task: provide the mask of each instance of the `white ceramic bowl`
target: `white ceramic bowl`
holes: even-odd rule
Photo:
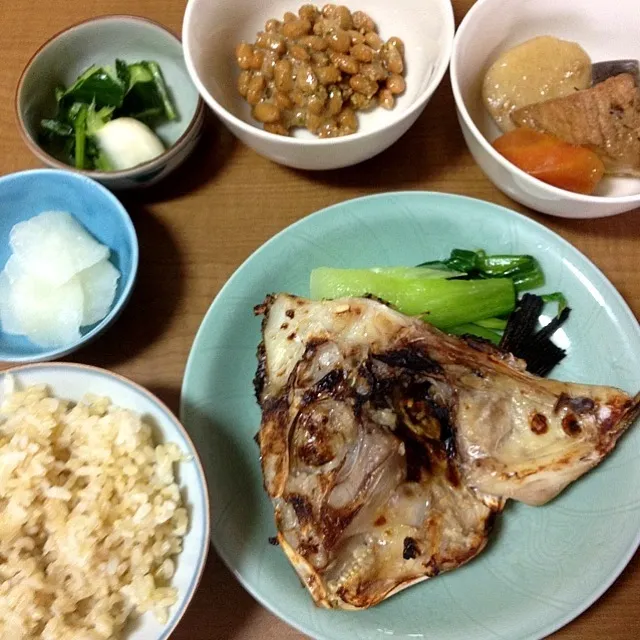
[[[394,110],[375,109],[365,114],[358,113],[360,127],[357,133],[340,138],[318,139],[310,133],[301,131],[291,138],[265,132],[251,116],[249,107],[237,91],[236,82],[239,72],[235,60],[235,46],[242,41],[253,42],[269,17],[281,19],[286,11],[296,12],[304,2],[300,0],[189,0],[184,19],[182,36],[187,67],[196,86],[206,102],[237,137],[260,154],[278,163],[301,169],[316,170],[333,169],[352,165],[372,157],[388,147],[404,134],[419,116],[444,75],[450,58],[454,27],[452,8],[449,0],[372,0],[347,5],[353,11],[361,9],[373,17],[384,40],[395,35],[405,42],[406,76],[407,90],[398,100]]]
[[[21,387],[45,383],[56,396],[77,402],[87,393],[109,397],[113,404],[130,409],[141,414],[154,425],[158,441],[175,442],[192,460],[179,463],[177,474],[178,482],[189,513],[189,529],[184,539],[184,549],[177,558],[175,575],[170,583],[179,590],[179,600],[170,610],[169,621],[164,625],[160,624],[151,613],[145,613],[126,635],[127,640],[167,640],[183,615],[198,585],[204,568],[209,546],[210,522],[209,500],[203,469],[192,441],[179,421],[161,401],[148,391],[128,379],[105,370],[89,366],[69,363],[41,363],[15,367],[0,373],[0,404],[3,400],[5,376],[10,374]]]
[[[37,50],[25,68],[19,81],[16,93],[15,109],[22,136],[30,150],[44,163],[52,167],[75,171],[91,177],[111,189],[126,189],[153,185],[173,171],[190,155],[199,140],[204,121],[204,105],[186,70],[179,38],[163,26],[146,18],[124,15],[113,15],[94,18],[69,27],[51,38]],[[54,116],[55,110],[54,89],[60,85],[69,86],[84,71],[92,65],[114,65],[116,57],[131,63],[143,60],[153,60],[159,64],[179,115],[177,120],[161,124],[155,130],[166,146],[166,151],[159,157],[127,170],[115,171],[80,171],[57,160],[41,147],[38,140],[39,123],[42,118]]]
[[[594,62],[618,59],[640,59],[640,9],[637,0],[617,0],[613,3],[599,0],[479,0],[464,18],[455,36],[450,70],[452,86],[459,120],[465,140],[475,160],[495,185],[515,200],[538,211],[562,217],[593,218],[617,214],[640,206],[640,179],[605,177],[600,184],[596,195],[590,196],[572,193],[543,183],[520,170],[493,149],[491,142],[501,133],[484,107],[480,89],[485,72],[502,52],[535,36],[550,35],[577,42],[585,49]]]

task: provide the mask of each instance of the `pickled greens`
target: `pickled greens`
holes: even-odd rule
[[[41,120],[39,138],[43,148],[59,160],[78,169],[97,170],[116,170],[133,166],[127,158],[135,158],[136,163],[147,161],[156,156],[142,153],[127,153],[121,158],[114,158],[102,144],[104,138],[97,135],[106,124],[122,119],[134,119],[150,132],[164,151],[164,146],[154,131],[156,127],[164,122],[176,120],[178,115],[159,65],[153,61],[128,63],[118,59],[114,66],[92,66],[86,70],[68,87],[58,87],[55,94],[57,108],[54,117]],[[134,146],[142,144],[133,131],[127,138],[127,144]]]

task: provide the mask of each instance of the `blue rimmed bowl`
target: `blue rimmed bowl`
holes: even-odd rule
[[[45,211],[66,211],[72,215],[101,243],[109,247],[111,262],[121,273],[112,307],[106,317],[97,324],[81,328],[81,337],[77,342],[56,348],[40,347],[23,336],[12,335],[0,330],[0,361],[15,362],[36,362],[56,359],[75,351],[96,338],[117,319],[130,298],[137,274],[139,250],[136,232],[127,211],[112,193],[90,178],[68,171],[45,169],[36,169],[7,175],[0,178],[0,271],[10,257],[9,234],[15,224],[29,219]]]

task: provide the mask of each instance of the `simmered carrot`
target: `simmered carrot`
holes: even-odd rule
[[[563,189],[584,194],[592,194],[604,173],[604,165],[598,156],[588,148],[570,144],[552,135],[525,128],[517,128],[499,137],[493,144],[494,148],[511,162],[529,174],[547,183]]]

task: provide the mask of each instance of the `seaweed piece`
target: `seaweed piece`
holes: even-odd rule
[[[541,297],[536,295],[526,293],[522,297],[516,304],[516,307],[509,317],[500,343],[500,347],[507,351],[516,354],[526,342],[534,334],[544,303]]]
[[[551,337],[569,316],[571,309],[566,307],[544,327],[536,331],[538,320],[544,304],[543,297],[531,294],[524,294],[517,304],[509,319],[499,346],[503,349],[524,360],[527,364],[527,371],[540,376],[546,376],[566,355],[566,351],[552,342]]]

